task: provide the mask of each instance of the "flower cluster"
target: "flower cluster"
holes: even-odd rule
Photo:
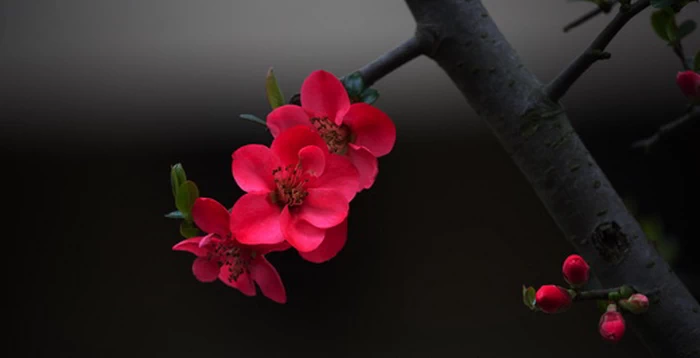
[[[211,282],[217,279],[249,296],[254,296],[258,285],[263,295],[276,302],[286,303],[286,292],[278,273],[265,257],[266,253],[295,249],[303,259],[316,263],[328,261],[337,255],[346,244],[350,203],[358,192],[371,188],[378,174],[378,159],[393,150],[396,137],[396,127],[386,114],[367,103],[352,103],[344,84],[328,71],[314,71],[301,86],[301,105],[285,104],[277,107],[267,116],[266,125],[274,138],[270,146],[251,144],[239,148],[232,153],[232,173],[234,181],[246,193],[235,202],[230,211],[213,199],[194,196],[190,210],[187,198],[192,199],[192,193],[174,193],[183,204],[177,208],[206,234],[191,237],[175,245],[174,250],[189,252],[197,256],[192,267],[195,278],[203,282]],[[174,188],[187,178],[173,178]]]
[[[614,289],[585,291],[580,289],[588,283],[590,274],[590,266],[580,255],[571,255],[565,259],[562,268],[562,274],[569,287],[567,288],[556,285],[543,285],[537,291],[532,287],[523,287],[523,298],[525,305],[534,311],[538,311],[550,314],[565,312],[577,301],[590,300],[598,300],[604,311],[598,322],[598,330],[603,339],[610,342],[617,342],[622,338],[625,332],[625,322],[621,309],[634,314],[641,314],[647,311],[649,307],[649,301],[647,297],[628,286],[624,286]]]

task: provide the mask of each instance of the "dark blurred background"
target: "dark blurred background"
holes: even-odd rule
[[[598,313],[594,303],[577,306],[565,315],[534,315],[521,304],[521,284],[561,283],[560,264],[572,251],[516,167],[441,70],[427,58],[417,59],[376,84],[383,95],[376,104],[396,121],[399,136],[394,152],[381,160],[377,185],[353,201],[348,245],[337,258],[321,266],[304,262],[292,251],[268,256],[283,276],[290,302],[279,306],[261,296],[249,299],[220,283],[200,284],[191,274],[192,255],[170,250],[180,240],[177,223],[162,216],[174,209],[169,184],[169,166],[180,161],[203,193],[230,206],[241,193],[230,175],[230,153],[246,143],[270,143],[269,134],[259,126],[236,118],[243,112],[264,117],[269,108],[264,95],[264,77],[269,66],[274,66],[283,89],[289,97],[313,69],[326,69],[341,77],[410,37],[415,25],[403,1],[240,1],[225,0],[11,1],[0,2],[0,134],[4,205],[11,214],[4,221],[10,321],[6,349],[11,357],[285,357],[303,353],[312,357],[447,356],[486,357],[649,357],[631,332],[616,346],[605,344],[597,334]],[[611,60],[595,64],[563,100],[582,138],[623,197],[634,199],[637,213],[663,223],[662,236],[676,238],[675,269],[698,297],[698,229],[690,210],[698,200],[698,125],[660,144],[649,154],[629,151],[630,144],[685,112],[685,100],[674,84],[680,62],[650,28],[648,10],[633,20],[610,45]],[[543,81],[549,80],[590,42],[612,16],[602,16],[566,35],[561,27],[593,6],[586,2],[493,0],[485,5],[525,62]],[[700,49],[700,34],[693,34],[685,43],[689,55]],[[699,13],[700,5],[690,4],[681,18]]]

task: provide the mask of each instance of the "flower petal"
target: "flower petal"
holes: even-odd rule
[[[291,214],[288,207],[285,207],[281,216],[280,221],[285,238],[294,248],[301,252],[306,252],[314,250],[320,245],[324,238],[326,230],[318,228],[300,219],[295,215]]]
[[[282,304],[286,303],[287,298],[285,289],[280,276],[276,270],[269,261],[267,261],[265,257],[259,256],[250,264],[250,275],[260,288],[263,295],[276,302]]]
[[[199,257],[207,256],[209,249],[200,247],[199,244],[204,237],[194,237],[181,241],[172,247],[173,251],[183,251],[191,253]]]
[[[349,144],[348,153],[348,157],[359,172],[359,187],[358,191],[371,188],[378,173],[378,162],[376,157],[366,149],[362,147],[353,144]]]
[[[349,209],[349,204],[345,196],[340,191],[314,188],[308,190],[308,194],[301,205],[298,210],[298,215],[300,219],[306,221],[315,227],[325,229],[330,228],[339,224],[347,217]]]
[[[266,123],[273,137],[277,137],[279,134],[288,129],[298,125],[303,125],[312,127],[309,116],[307,113],[302,107],[294,105],[284,105],[275,109],[267,116]]]
[[[326,71],[320,70],[311,73],[304,81],[301,88],[301,104],[304,110],[311,113],[314,117],[321,118],[326,117],[333,122],[336,122],[336,118],[340,118],[345,111],[350,107],[350,102],[348,94],[342,83],[332,74]]]
[[[317,177],[323,174],[325,168],[326,156],[327,156],[322,149],[317,146],[311,145],[313,146],[307,146],[301,149],[298,154],[299,159],[303,171],[310,174],[315,177]]]
[[[280,227],[280,207],[272,202],[268,194],[260,193],[249,193],[242,196],[234,205],[231,212],[230,227],[237,241],[246,245],[269,244],[276,244],[281,243],[284,239]]]
[[[230,215],[228,211],[225,207],[215,200],[210,198],[199,198],[196,199],[192,208],[192,217],[196,225],[206,233],[215,234],[219,235],[221,238],[225,238],[230,232],[230,224],[229,226]]]
[[[274,139],[270,149],[279,159],[283,166],[299,164],[299,154],[302,149],[309,146],[315,146],[320,148],[324,154],[328,152],[328,148],[326,143],[314,129],[306,126],[296,126],[286,130]]]
[[[192,270],[195,276],[199,281],[204,282],[211,282],[215,281],[219,272],[219,267],[217,263],[208,259],[205,257],[198,257],[194,262],[192,266]]]
[[[234,281],[230,271],[231,267],[230,265],[223,265],[220,270],[218,277],[220,281],[229,286],[238,289],[242,293],[247,296],[256,296],[256,291],[254,283],[251,276],[246,272],[239,274],[236,281]]]
[[[354,144],[365,148],[376,157],[380,157],[386,155],[392,150],[396,140],[396,127],[390,118],[383,112],[375,107],[365,103],[357,103],[352,105],[343,118],[343,123],[349,127],[354,137]]]
[[[347,240],[348,221],[346,219],[339,225],[327,230],[325,237],[320,246],[315,250],[308,252],[299,252],[300,256],[306,260],[315,263],[322,263],[335,257],[343,248]]]
[[[232,154],[232,170],[233,176],[236,182],[241,189],[247,192],[269,192],[275,189],[272,171],[281,165],[278,160],[267,146],[255,144],[252,144],[241,147]]]
[[[309,182],[308,188],[314,188],[334,190],[341,192],[349,203],[354,198],[359,186],[359,172],[347,157],[342,156],[335,154],[330,154],[326,159],[326,165],[324,173],[316,179]]]
[[[280,252],[285,251],[291,248],[291,245],[285,241],[277,244],[267,245],[254,245],[249,247],[259,255],[265,255],[271,252]]]

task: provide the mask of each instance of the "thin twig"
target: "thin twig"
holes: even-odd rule
[[[700,109],[695,109],[671,122],[663,125],[651,136],[645,139],[636,142],[632,144],[632,149],[643,149],[648,152],[652,146],[658,143],[674,132],[682,129],[691,124],[693,120],[700,118]]]
[[[359,71],[362,77],[365,87],[369,87],[383,77],[410,61],[418,57],[424,53],[424,48],[420,41],[414,36],[400,45],[359,69]]]
[[[594,9],[586,13],[577,19],[566,25],[563,29],[564,32],[568,32],[574,28],[579,26],[602,13],[609,13],[614,6],[619,0],[614,0],[605,2],[598,6]]]
[[[674,53],[680,59],[682,64],[682,68],[687,71],[691,69],[686,58],[684,49],[679,39],[676,44],[673,45],[673,49]]]
[[[592,64],[601,59],[609,58],[609,54],[604,51],[607,46],[630,19],[650,5],[650,0],[639,0],[626,10],[621,10],[580,56],[576,59],[553,80],[546,88],[546,95],[556,103],[562,97],[575,82]]]
[[[369,87],[382,78],[400,67],[423,54],[426,51],[424,45],[417,37],[413,36],[408,40],[357,70],[360,74],[365,88]],[[301,99],[298,93],[289,98],[289,104],[301,105]]]
[[[577,293],[574,299],[578,301],[583,300],[607,300],[610,293],[618,292],[618,294],[620,290],[620,286],[615,288],[581,291]]]

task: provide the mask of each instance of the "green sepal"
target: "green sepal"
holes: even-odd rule
[[[360,96],[364,90],[364,82],[360,72],[355,72],[341,78],[341,82],[344,86],[350,98],[360,98]]]
[[[273,68],[269,68],[266,78],[266,92],[268,101],[272,109],[279,107],[285,104],[285,98],[279,86],[276,78],[274,74]]]
[[[361,101],[368,104],[373,104],[379,97],[379,93],[376,89],[372,88],[368,88],[363,91],[360,97]]]
[[[637,292],[631,287],[632,286],[627,285],[624,285],[620,288],[619,293],[622,299],[630,298],[629,297],[633,294]]]

